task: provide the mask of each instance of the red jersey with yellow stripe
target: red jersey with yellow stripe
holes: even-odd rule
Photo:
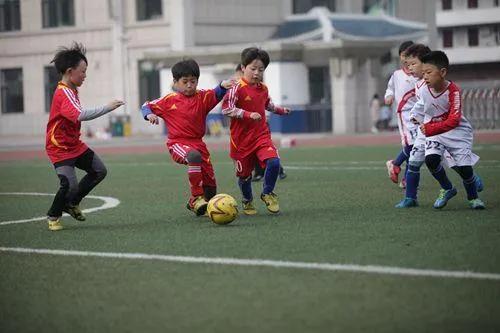
[[[53,96],[49,118],[46,131],[46,151],[48,156],[52,163],[54,163],[77,157],[83,153],[88,149],[87,145],[80,140],[80,135],[81,123],[78,119],[82,109],[80,103],[77,90],[71,88],[62,82],[59,82],[57,87]]]
[[[271,133],[266,120],[266,108],[270,101],[267,85],[261,83],[255,85],[251,85],[243,79],[240,79],[237,85],[233,86],[225,96],[222,109],[240,108],[248,112],[255,112],[261,114],[261,119],[256,121],[247,117],[237,118],[235,117],[231,118],[230,131],[231,140],[230,151],[230,155],[233,159],[244,158],[258,148],[264,145],[272,145]]]
[[[206,132],[206,118],[208,114],[219,102],[216,97],[215,89],[209,90],[197,90],[194,95],[188,96],[175,92],[153,101],[146,103],[154,114],[160,117],[165,121],[168,131],[168,140],[170,143],[177,142],[192,142],[201,141]]]

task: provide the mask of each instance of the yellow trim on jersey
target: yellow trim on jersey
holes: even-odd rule
[[[177,95],[177,93],[173,92],[168,94],[164,97],[163,98],[164,100],[169,99],[167,98],[173,97]]]
[[[234,148],[238,148],[237,147],[232,138],[232,136],[230,136],[230,141]]]
[[[52,127],[51,131],[50,138],[51,143],[55,145],[56,147],[60,148],[67,149],[67,147],[59,144],[59,142],[55,139],[55,135],[54,133],[56,128],[60,121],[59,121]]]

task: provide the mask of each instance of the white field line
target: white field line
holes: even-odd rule
[[[121,203],[118,199],[111,197],[101,196],[87,195],[86,198],[98,199],[104,201],[103,205],[96,207],[88,208],[81,211],[85,213],[89,213],[97,211],[116,207]],[[0,195],[8,195],[13,196],[17,195],[28,196],[54,196],[54,194],[47,193],[29,192],[0,192]],[[24,223],[37,221],[41,220],[45,220],[48,216],[43,216],[41,217],[37,217],[26,219],[18,220],[4,221],[0,222],[0,226],[4,225]],[[64,216],[69,216],[68,214],[64,213]]]
[[[478,280],[491,280],[500,281],[500,274],[492,273],[484,273],[468,271],[458,271],[436,270],[406,268],[385,266],[320,263],[297,262],[256,259],[242,259],[217,257],[213,258],[203,257],[181,256],[138,253],[123,253],[82,251],[64,250],[6,247],[0,247],[0,252],[31,254],[52,255],[122,259],[143,260],[152,260],[170,262],[221,265],[284,268],[312,270],[357,272],[373,274],[405,276],[443,278],[471,279]]]

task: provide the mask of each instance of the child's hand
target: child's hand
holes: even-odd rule
[[[421,126],[420,124],[420,129],[423,134],[426,135],[425,128],[424,124],[422,124]]]
[[[220,85],[224,88],[226,89],[230,89],[232,87],[236,84],[236,80],[233,79],[230,79],[222,81]]]
[[[394,100],[394,96],[387,96],[389,97],[385,98],[385,104],[389,106],[392,105],[392,104]]]
[[[414,117],[410,117],[410,122],[414,124],[418,125],[420,124],[418,120]]]
[[[157,116],[154,114],[149,114],[146,116],[150,123],[154,125],[158,125],[159,124],[159,120],[158,116]]]
[[[291,109],[287,108],[283,108],[284,114],[287,115],[288,115],[292,112]]]
[[[250,114],[250,118],[253,120],[257,121],[262,119],[261,115],[259,113],[253,112]]]
[[[106,108],[111,111],[125,104],[123,101],[119,100],[114,100],[110,102],[106,105]]]

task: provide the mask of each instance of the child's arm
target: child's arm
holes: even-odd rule
[[[266,107],[266,110],[274,113],[280,115],[287,115],[291,113],[291,110],[288,108],[275,105],[271,100],[270,98]]]
[[[388,83],[384,98],[384,100],[385,104],[391,106],[394,100],[394,73],[393,76],[392,74]]]
[[[95,119],[106,114],[122,105],[124,105],[124,102],[119,100],[114,100],[103,106],[92,108],[82,109],[78,118],[79,121],[86,121],[90,120]]]
[[[458,89],[450,91],[449,96],[449,111],[446,118],[440,121],[434,122],[428,122],[420,126],[423,133],[427,136],[432,136],[444,133],[449,131],[455,128],[459,125],[462,116],[461,109],[461,100],[460,91]]]
[[[262,118],[260,114],[255,112],[251,112],[235,107],[238,99],[237,95],[237,91],[238,85],[231,88],[224,98],[222,109],[222,114],[229,117],[233,118],[246,119],[250,119],[258,121]]]
[[[155,126],[159,124],[159,116],[164,109],[168,109],[169,108],[164,106],[166,106],[167,100],[170,94],[163,98],[159,98],[151,102],[147,101],[142,105],[140,110],[142,114],[144,119],[148,121]]]
[[[203,101],[204,108],[206,113],[209,113],[224,97],[228,89],[234,86],[235,82],[232,78],[228,80],[225,80],[220,82],[214,89],[210,90],[204,90],[203,93],[204,94]]]

